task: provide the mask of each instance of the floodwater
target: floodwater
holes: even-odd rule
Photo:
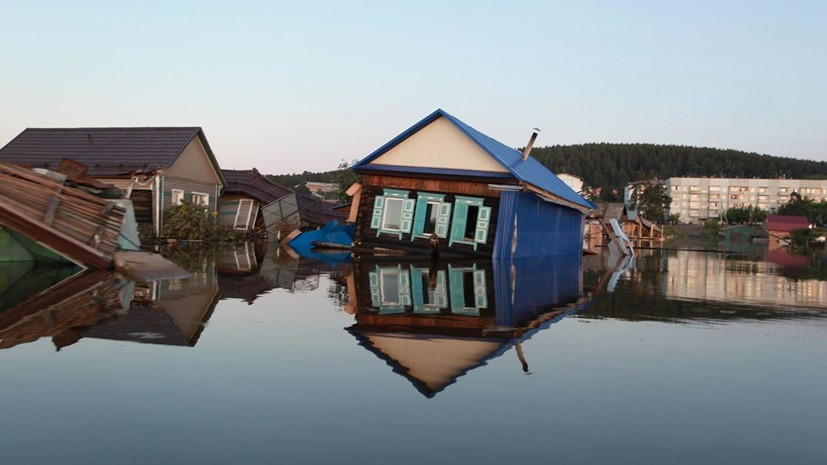
[[[0,400],[0,449],[3,463],[27,464],[236,463],[337,464],[509,463],[624,464],[827,464],[827,286],[824,257],[800,257],[778,252],[745,255],[646,250],[632,261],[604,255],[502,264],[468,261],[438,263],[359,260],[355,263],[299,261],[243,247],[211,260],[196,256],[185,264],[196,273],[189,279],[150,283],[129,283],[107,274],[72,275],[65,270],[0,269]]]

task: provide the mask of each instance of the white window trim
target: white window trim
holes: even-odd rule
[[[235,218],[233,223],[234,229],[245,230],[249,228],[254,205],[252,199],[239,199],[239,203],[237,209]],[[238,222],[242,209],[242,203],[249,202],[250,206],[247,212],[246,218],[242,226],[240,228]]]
[[[391,197],[386,197],[383,209],[382,222],[380,228],[385,231],[392,231],[397,232],[401,231],[402,219],[404,211],[405,199],[401,198]],[[394,218],[400,226],[396,228],[390,227],[389,228],[387,224],[388,220],[388,204],[392,201],[400,203],[400,206],[398,218]]]
[[[182,203],[184,196],[184,191],[180,189],[172,189],[171,192],[171,204],[174,205],[179,205]]]
[[[196,204],[200,204],[204,205],[209,206],[209,194],[205,193],[197,192],[192,192],[190,196],[191,198],[192,203]],[[207,200],[204,202],[198,202],[196,201],[196,197],[198,197]]]

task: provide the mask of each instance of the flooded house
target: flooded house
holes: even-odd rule
[[[243,231],[248,234],[262,237],[265,232],[264,214],[262,207],[290,195],[294,194],[293,190],[281,185],[261,174],[256,168],[249,170],[222,170],[226,185],[219,200],[219,212],[222,222],[237,230]]]
[[[500,259],[539,256],[580,254],[583,240],[584,215],[594,208],[593,204],[579,195],[538,161],[529,156],[536,132],[523,153],[489,137],[439,108],[354,165],[352,169],[363,177],[361,185],[349,190],[353,195],[351,216],[356,221],[355,243],[364,247],[383,247],[427,254],[433,245],[443,255],[489,256]]]
[[[584,250],[596,251],[601,247],[606,246],[612,240],[613,232],[611,225],[612,220],[616,221],[628,238],[639,244],[650,244],[655,241],[663,240],[663,228],[642,216],[639,211],[629,210],[623,202],[598,202],[594,210],[590,212],[587,220],[584,246]]]
[[[156,234],[161,232],[164,210],[186,199],[195,203],[207,205],[211,211],[216,212],[221,189],[227,184],[201,127],[114,127],[110,128],[27,128],[0,150],[0,160],[40,168],[55,170],[65,158],[87,165],[89,177],[119,187],[133,203],[137,222],[151,225]]]
[[[767,215],[766,226],[769,238],[769,245],[777,246],[788,243],[787,239],[794,230],[805,230],[810,228],[810,223],[807,217],[803,216],[781,215]]]

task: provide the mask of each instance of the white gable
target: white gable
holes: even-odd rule
[[[506,169],[446,118],[440,117],[370,163],[383,165],[484,171],[506,173]]]

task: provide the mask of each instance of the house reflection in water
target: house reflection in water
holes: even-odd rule
[[[83,338],[94,338],[191,347],[195,345],[218,301],[219,292],[214,267],[209,264],[190,278],[146,283],[136,283],[120,279],[108,272],[82,272],[63,280],[57,284],[14,305],[0,313],[0,350],[49,336],[58,350],[76,343]]]
[[[128,311],[122,317],[91,327],[81,333],[82,337],[190,347],[195,346],[219,300],[219,291],[214,267],[209,265],[189,278],[147,283],[137,285]]]
[[[588,303],[582,297],[581,256],[537,260],[524,259],[506,263],[495,261],[406,262],[362,261],[355,263],[352,279],[348,279],[350,302],[345,308],[355,315],[355,324],[348,328],[362,346],[370,350],[408,380],[426,397],[432,397],[469,371],[515,348],[516,355],[524,370],[529,368],[520,343],[564,316],[580,309]]]
[[[282,289],[292,292],[307,292],[318,288],[320,274],[324,271],[330,271],[330,267],[317,260],[292,257],[275,244],[247,242],[227,251],[217,257],[217,273],[221,299],[241,299],[251,305],[260,297],[275,289]]]
[[[78,331],[124,314],[124,296],[131,294],[131,283],[116,280],[112,275],[102,271],[76,273],[51,286],[6,306],[0,306],[0,349],[10,348],[20,344],[32,342],[44,337],[52,337],[58,347],[62,344],[75,342],[79,339]],[[52,278],[61,276],[63,270],[42,269],[34,268],[31,277]],[[14,285],[0,291],[3,296],[14,295]],[[48,279],[39,283],[46,284]]]

